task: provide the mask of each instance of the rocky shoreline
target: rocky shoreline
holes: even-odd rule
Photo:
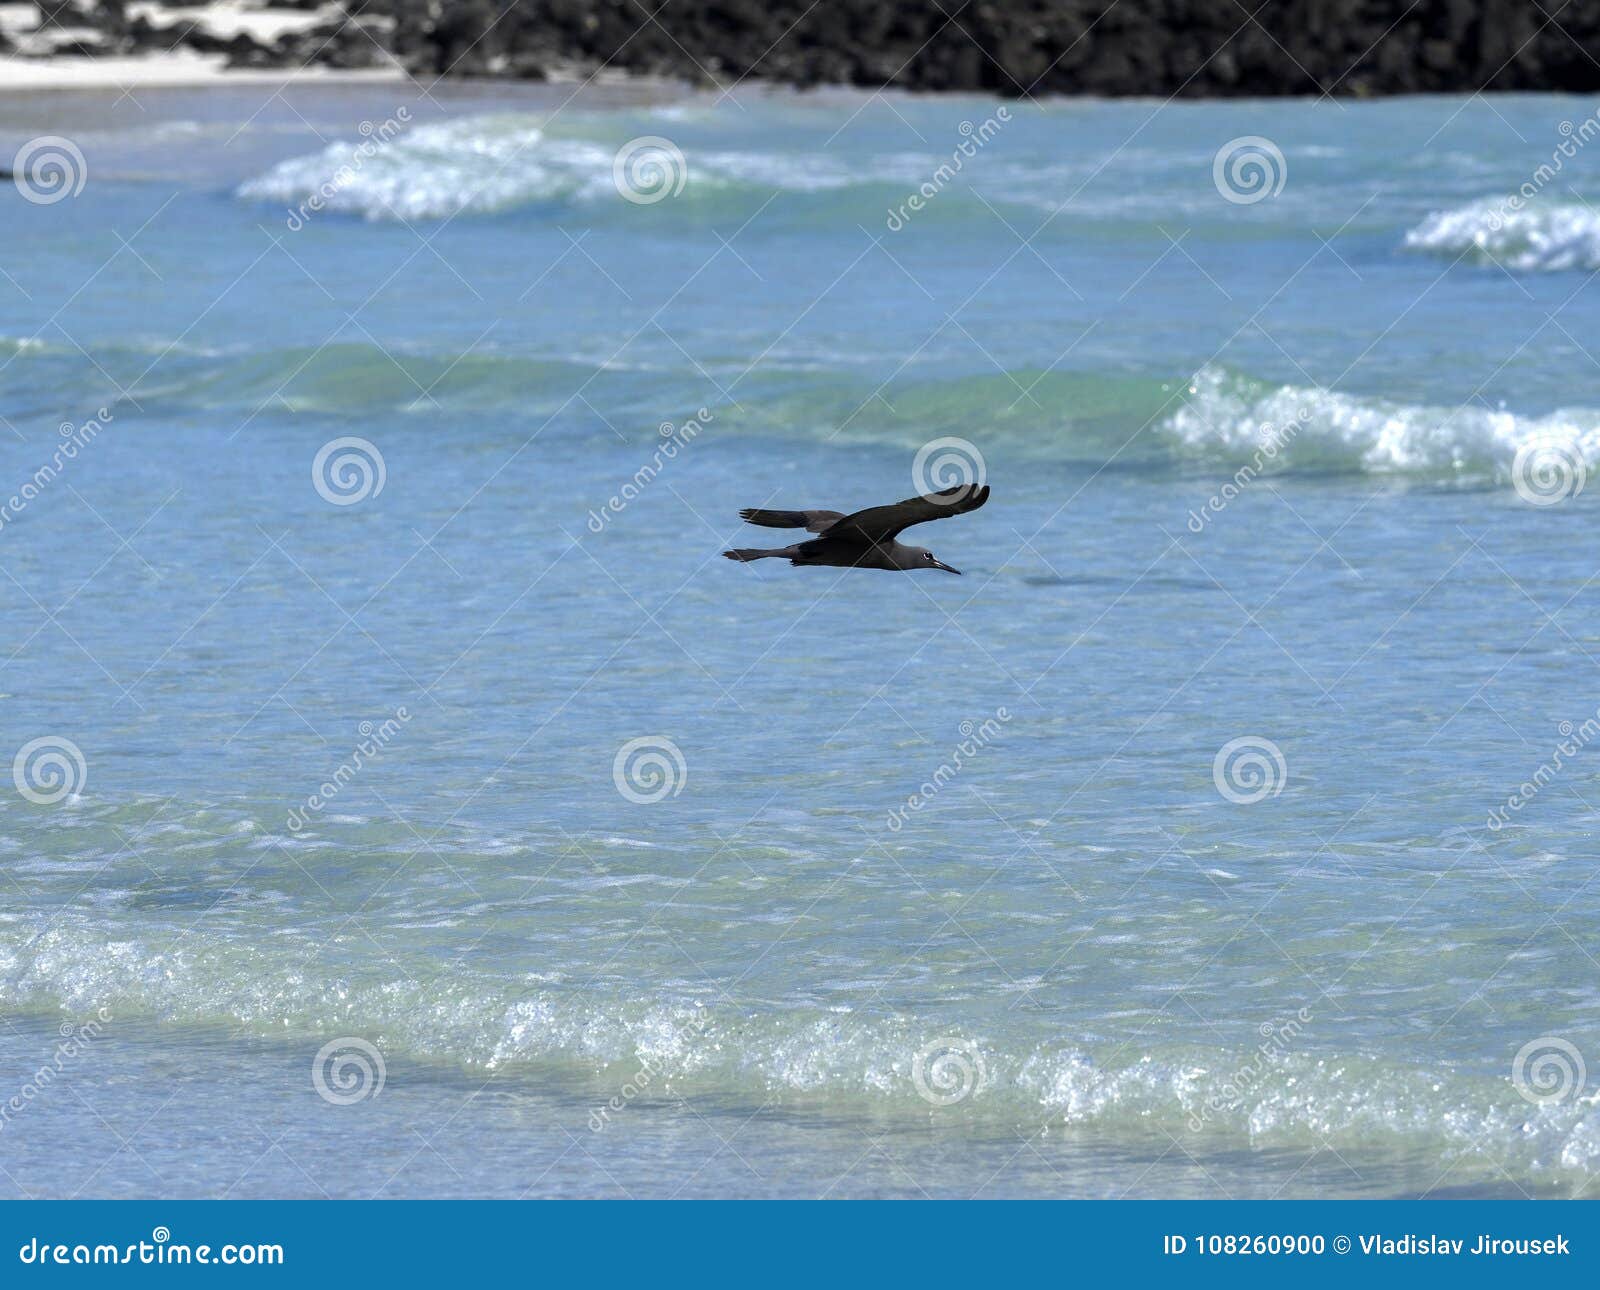
[[[1600,91],[1600,3],[1551,0],[971,0],[818,0],[506,0],[278,0],[274,3],[222,0],[201,7],[153,0],[42,0],[36,5],[0,5],[0,56],[47,59],[124,57],[184,50],[223,57],[230,68],[400,68],[416,76],[548,78],[603,68],[723,86],[749,78],[805,87],[827,84],[1025,96],[1059,95],[1224,97],[1325,94],[1352,97],[1402,93],[1533,90]]]

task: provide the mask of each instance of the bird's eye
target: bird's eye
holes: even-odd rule
[[[932,563],[934,559],[931,553],[925,553],[925,557],[924,557],[927,562]]]

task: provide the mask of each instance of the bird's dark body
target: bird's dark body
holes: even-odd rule
[[[728,550],[722,554],[741,563],[766,558],[787,558],[795,566],[855,567],[902,571],[931,567],[956,574],[960,572],[934,558],[930,551],[897,542],[898,534],[912,525],[977,509],[987,501],[990,489],[981,485],[962,485],[936,493],[845,515],[836,511],[810,510],[805,511],[745,509],[740,516],[753,525],[775,528],[803,528],[819,536],[781,548]]]

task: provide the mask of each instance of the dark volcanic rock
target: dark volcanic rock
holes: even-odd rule
[[[551,67],[630,71],[725,85],[748,76],[804,86],[826,83],[941,91],[986,91],[1013,97],[1071,94],[1208,97],[1502,90],[1600,91],[1600,0],[816,0],[477,0],[347,0],[349,22],[283,39],[271,50],[190,31],[183,42],[257,66],[267,59],[361,68],[393,58],[418,75],[542,77]],[[100,30],[139,49],[164,42],[143,18],[122,23],[122,4],[114,0],[97,8]],[[43,0],[40,7],[72,20],[71,3]],[[274,0],[278,8],[315,8],[315,0]],[[363,31],[360,19],[382,19]]]

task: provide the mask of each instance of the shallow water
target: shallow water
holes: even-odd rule
[[[370,87],[166,93],[0,103],[0,144],[58,131],[81,147],[89,181],[70,201],[0,206],[0,464],[19,490],[66,440],[84,445],[0,525],[11,639],[0,675],[5,756],[41,738],[71,741],[60,774],[0,795],[0,986],[7,1071],[62,1066],[0,1130],[8,1188],[26,1194],[1578,1194],[1593,1180],[1600,1124],[1581,1057],[1598,1053],[1588,721],[1596,713],[1591,490],[1560,498],[1600,445],[1600,369],[1589,356],[1592,186],[1581,154],[1489,237],[1486,211],[1548,160],[1588,105],[1556,98],[1418,99],[1371,104],[1053,104],[791,95],[475,88],[423,97]],[[858,507],[911,494],[917,449],[940,436],[975,444],[994,497],[983,511],[915,532],[965,578],[728,565],[742,505]],[[1212,178],[1218,147],[1265,134],[1284,155],[1282,191],[1250,205],[1225,200]],[[683,191],[646,204],[621,199],[612,159],[639,136],[667,137],[685,158]],[[371,1045],[386,1081],[351,1106],[317,1095],[312,1059],[336,1039]],[[312,473],[321,448],[354,435],[376,446],[378,475]],[[1566,1094],[1538,1106],[1519,1095],[1513,1069],[1551,1078]],[[971,138],[984,140],[950,180],[929,180]],[[328,1058],[323,1089],[366,1075]]]

